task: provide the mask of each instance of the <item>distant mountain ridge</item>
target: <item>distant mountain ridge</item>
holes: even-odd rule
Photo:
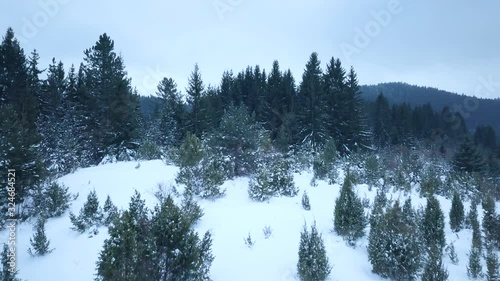
[[[484,125],[491,125],[495,130],[498,139],[500,132],[500,98],[494,99],[490,99],[473,97],[450,92],[430,87],[417,86],[399,82],[383,83],[375,85],[361,85],[362,96],[368,101],[374,101],[381,92],[387,97],[390,104],[408,103],[412,106],[416,106],[430,103],[434,110],[440,111],[447,106],[452,110],[460,112],[464,118],[468,129],[472,132],[477,126]]]

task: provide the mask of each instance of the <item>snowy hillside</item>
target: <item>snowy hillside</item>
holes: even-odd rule
[[[334,204],[339,192],[339,185],[330,185],[320,180],[317,187],[310,186],[312,174],[305,172],[294,175],[296,184],[300,189],[299,196],[291,198],[273,198],[267,203],[254,202],[249,199],[247,191],[249,179],[239,178],[225,182],[226,196],[215,201],[202,200],[198,201],[205,214],[196,227],[200,234],[210,229],[213,235],[213,253],[215,257],[211,270],[212,279],[216,281],[295,280],[300,233],[305,221],[309,227],[316,220],[318,229],[322,234],[330,261],[333,265],[331,280],[384,280],[372,273],[366,250],[367,240],[366,236],[359,241],[356,248],[348,247],[342,238],[332,233]],[[34,281],[63,280],[84,281],[94,280],[95,266],[98,255],[107,236],[107,228],[100,228],[98,235],[90,238],[88,234],[80,234],[70,229],[71,225],[68,211],[62,217],[48,220],[46,225],[47,234],[55,251],[43,257],[30,257],[27,252],[30,238],[33,234],[32,224],[26,223],[18,225],[18,263],[19,275],[23,280]],[[121,162],[83,169],[59,179],[59,182],[69,187],[70,193],[79,193],[78,199],[74,201],[70,209],[75,213],[81,208],[89,192],[95,189],[102,205],[108,194],[119,208],[126,208],[136,188],[151,208],[158,202],[153,194],[160,182],[166,186],[173,185],[177,167],[167,166],[160,160],[142,162]],[[448,215],[451,205],[449,200],[438,197],[445,215],[447,243],[454,241],[459,260],[458,265],[453,265],[446,255],[444,259],[450,275],[449,280],[468,280],[466,272],[467,254],[470,248],[472,235],[470,230],[463,230],[456,234],[451,232],[448,222]],[[357,185],[356,190],[361,198],[368,198],[372,204],[377,190],[368,191],[367,185]],[[301,205],[301,195],[305,189],[308,193],[312,209],[306,212]],[[415,208],[420,205],[425,206],[425,199],[413,193],[412,200]],[[245,245],[244,239],[249,233],[256,243],[251,249]],[[263,231],[264,226],[270,226],[273,234],[266,240]],[[395,193],[387,197],[405,199],[405,194]],[[0,235],[1,241],[6,241],[8,231],[2,231]],[[468,201],[465,205],[467,212],[469,205]],[[480,205],[479,214],[483,214]]]

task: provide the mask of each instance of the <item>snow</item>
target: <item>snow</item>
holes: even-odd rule
[[[210,229],[213,235],[213,253],[215,257],[211,270],[211,276],[214,281],[296,280],[296,268],[300,235],[304,222],[309,226],[316,222],[318,231],[322,234],[330,261],[333,266],[331,280],[385,280],[371,272],[371,266],[367,257],[367,237],[360,240],[355,248],[350,247],[338,236],[332,233],[334,203],[340,188],[338,184],[330,185],[323,181],[319,181],[317,186],[309,186],[313,175],[307,172],[294,174],[294,179],[301,192],[295,197],[272,198],[269,202],[254,202],[249,199],[247,191],[249,178],[239,178],[225,182],[226,196],[215,201],[199,200],[205,214],[195,229],[201,234]],[[49,219],[46,225],[53,252],[43,257],[30,257],[27,252],[34,221],[18,224],[17,240],[18,246],[17,252],[19,277],[31,281],[60,280],[89,281],[95,278],[95,263],[108,234],[106,228],[100,228],[98,234],[92,237],[88,234],[80,234],[70,229],[69,211],[61,217]],[[157,203],[154,193],[160,183],[166,187],[173,185],[178,168],[166,165],[159,160],[141,162],[138,169],[138,162],[125,162],[111,163],[84,169],[58,179],[59,182],[69,187],[71,193],[78,193],[79,197],[72,203],[71,212],[78,213],[90,191],[95,190],[102,206],[108,193],[118,208],[127,208],[134,190],[138,190],[151,208]],[[446,254],[444,259],[450,275],[449,280],[468,280],[466,273],[467,255],[469,251],[472,235],[470,230],[463,230],[457,234],[452,233],[449,227],[448,218],[451,202],[444,198],[438,197],[445,215],[447,243],[453,241],[459,258],[459,265],[452,265]],[[356,189],[359,195],[370,199],[372,204],[377,190],[369,191],[367,185],[357,185]],[[301,205],[301,197],[305,189],[310,199],[311,211],[304,211]],[[416,194],[410,194],[414,207],[425,206],[425,199]],[[400,192],[388,194],[389,198],[404,200],[408,196]],[[250,234],[255,244],[250,249],[243,240]],[[266,240],[263,228],[269,225],[273,233]],[[0,233],[0,241],[7,241],[8,232],[4,231]],[[478,213],[482,216],[482,208],[478,205]],[[465,203],[467,213],[470,204]]]

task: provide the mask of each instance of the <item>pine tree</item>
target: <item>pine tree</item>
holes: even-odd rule
[[[448,255],[451,261],[454,265],[457,265],[459,261],[455,248],[453,243],[451,243],[448,247]]]
[[[337,151],[335,141],[332,139],[328,139],[325,144],[321,146],[318,150],[320,150],[318,154],[313,161],[313,170],[315,179],[328,179],[328,182],[331,184],[335,183],[338,175],[335,167],[337,156]]]
[[[408,224],[397,201],[382,217],[380,221],[375,224],[375,228],[370,231],[368,251],[370,263],[372,264],[372,271],[380,276],[396,280],[415,280],[420,267],[421,253],[420,247],[417,235],[418,231],[416,223]],[[380,250],[385,248],[385,252]]]
[[[464,220],[464,206],[460,197],[460,196],[456,190],[453,194],[452,204],[451,209],[449,215],[450,221],[450,225],[451,229],[455,232],[459,232],[462,228]]]
[[[482,226],[484,231],[485,237],[485,241],[487,245],[489,244],[493,246],[499,247],[500,245],[499,241],[496,240],[499,230],[499,225],[497,220],[495,203],[495,199],[491,195],[487,194],[483,200],[483,205],[482,203],[484,213],[483,217]]]
[[[482,277],[481,253],[481,250],[472,244],[472,247],[469,253],[469,259],[467,267],[467,275],[471,278],[476,279]]]
[[[179,145],[183,134],[183,124],[185,116],[184,104],[183,104],[181,96],[177,89],[177,85],[172,78],[163,78],[158,85],[156,94],[161,100],[160,108],[157,115],[158,121],[158,136],[156,136],[160,145],[164,147]]]
[[[353,189],[352,178],[348,173],[346,176],[338,198],[335,203],[334,218],[334,229],[336,233],[344,238],[351,246],[355,245],[356,240],[364,236],[364,229],[367,223],[361,200],[355,193]]]
[[[442,252],[438,248],[434,248],[434,249],[430,251],[428,259],[424,267],[424,271],[422,277],[422,281],[444,281],[448,280],[449,273],[444,266],[442,258]]]
[[[441,253],[444,248],[446,242],[445,238],[444,227],[444,216],[442,211],[438,200],[433,196],[428,197],[423,219],[421,224],[422,228],[422,233],[427,252],[430,256],[432,251],[436,251],[437,253]]]
[[[484,167],[484,160],[482,156],[470,139],[471,138],[466,137],[455,154],[453,158],[452,164],[455,170],[458,171],[471,173],[474,172],[479,172],[483,171]]]
[[[50,242],[45,233],[45,219],[43,218],[39,218],[35,226],[35,233],[32,239],[31,237],[30,240],[31,248],[28,249],[28,253],[32,256],[42,256],[51,252],[54,249],[50,249]]]
[[[33,73],[29,68],[30,65],[11,28],[9,27],[0,45],[0,88],[0,142],[0,169],[5,170],[16,167],[16,191],[15,202],[16,206],[21,206],[29,193],[45,180],[47,173],[39,151],[40,137],[37,131],[37,122],[39,107],[35,86],[38,86]],[[31,65],[35,69],[37,58],[33,58]],[[5,195],[2,188],[0,195]],[[25,214],[18,212],[22,218]],[[19,211],[24,210],[19,207]]]
[[[311,208],[310,201],[309,203],[309,198],[306,192],[304,191],[301,202],[302,204],[303,209],[309,211]]]
[[[22,280],[17,277],[18,271],[11,265],[13,265],[10,260],[10,255],[9,257],[10,251],[8,244],[4,244],[1,256],[1,257],[0,280],[5,281],[20,281]]]
[[[69,208],[72,197],[68,191],[69,187],[66,187],[57,183],[58,182],[54,182],[47,185],[44,189],[40,199],[42,199],[42,204],[40,204],[39,209],[40,215],[41,215],[47,218],[56,217],[60,216],[66,212]]]
[[[192,72],[188,82],[188,87],[186,88],[187,98],[187,104],[191,107],[191,111],[188,116],[188,121],[187,125],[189,129],[189,131],[198,137],[201,137],[202,133],[205,131],[205,127],[203,117],[205,113],[205,110],[202,104],[202,98],[205,94],[205,88],[202,79],[198,64],[195,64],[194,70]]]
[[[298,102],[299,132],[301,138],[301,142],[309,144],[314,150],[324,141],[329,134],[327,129],[330,122],[326,113],[326,105],[324,101],[324,96],[322,82],[322,72],[320,68],[320,63],[317,53],[312,53],[306,65],[299,88]]]
[[[97,196],[95,190],[90,192],[84,205],[80,211],[78,216],[76,216],[72,213],[70,213],[70,219],[73,225],[72,229],[77,231],[81,233],[85,232],[86,230],[93,226],[99,226],[102,222],[102,218],[103,216],[101,207],[99,205],[99,201]]]
[[[255,178],[250,180],[248,192],[249,196],[252,200],[263,202],[268,200],[277,194],[277,189],[276,191],[272,183],[272,176],[269,170],[265,168],[261,168],[258,172]]]
[[[492,248],[491,248],[487,250],[486,263],[487,270],[486,275],[486,280],[489,281],[500,281],[500,273],[499,269],[500,265],[499,261],[498,256]]]
[[[375,105],[374,128],[374,140],[375,144],[379,147],[384,147],[390,144],[391,140],[391,123],[390,112],[391,110],[387,99],[381,92],[376,100]]]
[[[108,195],[105,201],[103,208],[103,223],[105,226],[109,226],[118,216],[119,214],[118,209],[113,203],[111,200],[110,196]]]
[[[301,281],[322,281],[327,280],[331,272],[331,267],[326,251],[322,237],[318,232],[315,224],[311,227],[311,231],[309,233],[305,224],[301,234],[299,252],[299,257],[297,265],[298,274]]]
[[[229,160],[234,168],[233,176],[241,176],[253,173],[257,167],[258,152],[267,139],[267,135],[260,125],[256,123],[255,116],[250,114],[245,106],[235,107],[231,106],[225,112],[218,128],[206,136],[207,146],[212,150],[222,153],[223,156],[229,157]],[[209,152],[215,154],[215,152]]]
[[[188,220],[185,219],[180,208],[175,205],[171,197],[169,195],[161,205],[156,207],[154,213],[152,220],[152,230],[156,260],[160,270],[160,280],[209,280],[208,272],[213,260],[211,253],[211,235],[207,232],[202,240],[199,239]]]
[[[483,245],[482,241],[482,237],[481,233],[480,224],[477,217],[477,207],[475,203],[471,201],[470,219],[470,223],[472,227],[472,241],[473,247],[478,249],[480,252],[482,249],[482,245]]]
[[[93,117],[87,128],[88,128],[91,136],[91,145],[93,149],[93,160],[95,164],[99,163],[107,154],[113,157],[127,159],[126,151],[138,137],[139,122],[138,113],[139,106],[137,96],[132,89],[130,80],[126,74],[123,58],[115,53],[114,48],[114,41],[106,34],[102,34],[99,38],[95,45],[89,49],[85,50],[84,66],[83,69],[85,73],[85,87],[89,100],[87,103],[87,108]]]

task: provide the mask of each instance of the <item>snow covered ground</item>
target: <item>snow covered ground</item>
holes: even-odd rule
[[[214,201],[203,200],[199,202],[205,214],[197,226],[199,234],[211,229],[213,236],[213,253],[215,257],[211,270],[211,276],[214,281],[276,281],[295,280],[300,233],[305,221],[309,227],[316,220],[318,229],[322,234],[330,261],[333,266],[331,280],[351,281],[384,280],[371,272],[371,266],[367,257],[367,238],[360,239],[356,248],[348,247],[340,237],[332,233],[334,204],[339,192],[339,185],[330,185],[320,180],[317,187],[310,186],[312,174],[305,172],[300,174],[295,174],[295,183],[301,190],[298,196],[291,198],[274,198],[264,203],[252,202],[247,195],[248,178],[240,178],[226,182],[224,186],[227,190],[225,197]],[[55,251],[43,257],[30,257],[27,252],[30,238],[33,234],[32,224],[26,223],[18,225],[17,241],[18,245],[17,251],[19,275],[23,280],[34,281],[62,280],[85,281],[93,280],[95,276],[95,263],[107,234],[106,228],[99,228],[99,235],[89,238],[89,234],[80,234],[70,229],[69,211],[61,217],[47,220],[47,234]],[[139,162],[141,167],[137,168],[137,162],[127,162],[113,163],[79,170],[72,174],[62,177],[58,181],[69,187],[71,193],[79,193],[79,197],[71,206],[72,212],[77,213],[82,206],[89,192],[95,188],[102,206],[108,194],[118,208],[127,208],[130,199],[136,188],[151,208],[158,202],[153,194],[160,182],[166,186],[173,184],[177,168],[172,166],[167,166],[160,160]],[[448,221],[448,215],[451,204],[449,200],[439,197],[442,209],[445,213],[447,242],[453,241],[459,258],[459,264],[454,266],[446,255],[445,262],[450,275],[449,280],[468,280],[466,273],[467,255],[470,248],[472,235],[470,230],[463,230],[456,235],[450,231]],[[359,185],[355,188],[360,196],[369,198],[372,204],[377,190],[368,191],[367,185]],[[300,197],[305,189],[308,193],[312,207],[310,211],[303,210]],[[425,198],[419,198],[418,194],[411,194],[414,206],[425,205]],[[256,244],[249,249],[243,241],[250,234]],[[273,234],[266,240],[263,231],[264,226],[270,226]],[[405,194],[395,193],[387,197],[406,199]],[[7,230],[0,233],[0,241],[7,241]],[[467,213],[469,206],[468,201],[465,205]],[[481,217],[482,211],[479,205],[478,211]]]

